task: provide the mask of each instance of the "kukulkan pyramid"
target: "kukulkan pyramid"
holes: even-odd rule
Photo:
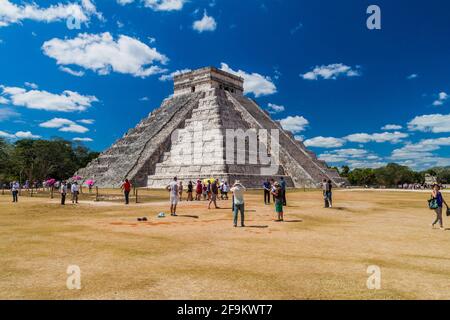
[[[295,140],[292,133],[283,129],[279,123],[271,119],[268,113],[258,106],[256,102],[244,95],[244,80],[240,77],[211,67],[207,67],[179,75],[174,77],[174,95],[164,100],[159,108],[154,111],[98,157],[77,173],[86,179],[94,179],[98,187],[118,187],[123,179],[128,178],[136,187],[163,188],[176,176],[186,183],[190,180],[210,178],[222,179],[233,183],[237,178],[248,187],[261,187],[263,181],[268,178],[278,179],[284,177],[289,187],[316,187],[325,178],[338,185],[346,182],[335,170],[328,168],[325,162],[319,160],[314,153],[306,149],[302,142]]]

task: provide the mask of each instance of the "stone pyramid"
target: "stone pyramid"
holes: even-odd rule
[[[282,129],[281,125],[270,118],[269,114],[260,108],[256,102],[243,95],[243,79],[234,75],[209,66],[174,77],[174,95],[164,101],[162,105],[117,141],[107,150],[77,173],[86,179],[94,179],[99,187],[118,187],[123,179],[127,178],[140,187],[163,188],[176,176],[186,184],[190,180],[213,178],[232,182],[239,180],[248,187],[261,187],[263,181],[268,178],[284,178],[290,187],[317,187],[323,178],[329,179],[338,185],[346,182],[335,170],[330,169],[289,132]]]

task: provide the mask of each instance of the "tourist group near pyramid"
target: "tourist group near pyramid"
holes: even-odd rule
[[[86,179],[93,179],[98,187],[119,187],[124,179],[128,179],[137,187],[161,188],[166,187],[175,176],[181,181],[186,181],[211,178],[233,182],[238,179],[247,187],[261,187],[263,181],[273,178],[277,179],[284,178],[288,187],[298,187],[315,188],[325,179],[330,180],[337,186],[345,183],[336,170],[328,168],[325,162],[321,161],[288,131],[284,130],[278,122],[271,119],[269,114],[265,111],[253,100],[244,95],[244,80],[240,77],[212,67],[208,67],[179,75],[174,77],[174,94],[163,101],[162,105],[154,111],[98,157],[77,173]]]

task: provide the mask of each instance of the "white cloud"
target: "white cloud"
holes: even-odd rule
[[[305,130],[305,128],[309,125],[309,121],[302,116],[289,116],[285,118],[278,121],[280,122],[280,123],[283,128],[284,129],[292,132],[293,133],[297,133]]]
[[[207,31],[215,31],[217,27],[217,24],[214,18],[215,17],[208,16],[206,10],[205,10],[203,16],[201,20],[194,21],[193,25],[193,29],[199,32],[200,33]]]
[[[96,121],[92,119],[82,119],[77,121],[80,123],[86,124],[90,125],[88,124],[92,124]]]
[[[304,141],[304,145],[307,147],[331,148],[337,148],[341,147],[345,144],[345,140],[340,138],[328,137],[318,136]]]
[[[317,80],[320,78],[328,80],[331,79],[335,80],[340,76],[353,77],[362,75],[357,65],[355,68],[348,66],[341,63],[337,63],[335,64],[326,65],[318,66],[314,67],[312,71],[300,75],[303,79],[308,80]]]
[[[10,101],[4,97],[0,96],[0,104],[9,104]]]
[[[433,102],[433,106],[440,106],[444,104],[449,97],[447,93],[445,92],[440,92],[438,95],[438,99]]]
[[[363,143],[374,142],[380,143],[385,142],[397,143],[401,141],[403,139],[409,136],[407,133],[403,133],[396,131],[394,132],[390,132],[376,133],[372,134],[362,133],[352,134],[345,137],[343,138],[351,142]]]
[[[81,71],[76,71],[68,67],[60,66],[59,65],[59,70],[65,72],[74,76],[80,77],[84,76],[85,73],[84,72],[80,70]]]
[[[282,105],[278,105],[270,103],[268,103],[268,105],[267,109],[269,113],[274,114],[278,113],[283,112],[285,111],[285,107]]]
[[[68,119],[62,118],[54,118],[50,120],[42,123],[38,126],[45,128],[58,128],[59,131],[63,132],[84,133],[89,131],[89,129],[85,127],[75,123],[74,121]]]
[[[94,4],[88,0],[82,0],[81,4],[73,3],[62,4],[60,3],[44,8],[39,7],[36,3],[30,3],[21,5],[17,5],[7,0],[0,0],[0,27],[4,27],[11,24],[20,23],[24,20],[30,20],[47,23],[66,20],[73,17],[82,23],[87,23],[92,15],[96,15],[99,19],[103,19],[100,13],[98,13]]]
[[[450,114],[445,115],[439,114],[431,114],[429,115],[424,115],[416,117],[408,123],[408,129],[412,131],[431,132],[435,133],[439,133],[450,132]]]
[[[407,79],[410,80],[418,78],[418,74],[412,74],[408,76]]]
[[[29,131],[23,132],[25,131],[19,131],[13,134],[8,133],[4,131],[0,131],[0,137],[3,137],[9,139],[37,139],[41,137],[39,135],[35,135],[33,134]]]
[[[14,106],[22,106],[30,109],[34,109],[50,111],[70,112],[79,111],[84,111],[91,106],[93,102],[98,102],[98,99],[94,96],[84,96],[76,92],[66,90],[59,94],[54,94],[46,91],[34,90],[29,90],[18,87],[7,87],[0,84],[0,89],[2,89],[1,95],[8,98]]]
[[[144,5],[146,7],[150,8],[155,11],[177,11],[182,9],[187,0],[141,0],[141,1]],[[134,2],[134,0],[117,0],[117,4],[118,3],[122,5],[126,5]]]
[[[38,85],[34,83],[28,82],[23,83],[26,84],[24,85],[33,89],[38,89]]]
[[[169,81],[173,80],[174,77],[181,74],[192,71],[190,70],[192,69],[184,69],[180,70],[177,70],[169,74],[165,74],[160,76],[159,79],[161,81]]]
[[[229,67],[227,63],[221,63],[221,70],[234,74],[243,78],[244,80],[244,94],[253,93],[256,98],[263,96],[270,95],[276,93],[277,89],[275,85],[272,81],[270,77],[261,75],[257,73],[251,73],[251,74],[241,70],[235,71]]]
[[[402,128],[402,126],[400,125],[392,124],[388,124],[384,126],[380,129],[383,130],[387,130],[385,131],[392,130],[401,130]]]
[[[21,115],[20,114],[13,110],[8,108],[0,108],[0,122],[7,120],[11,118],[17,117]]]
[[[450,137],[442,137],[444,138],[428,139],[424,139],[419,142],[414,144],[410,143],[401,148],[393,150],[391,158],[396,160],[401,159],[418,159],[433,156],[431,152],[438,150],[443,146],[450,146]]]
[[[62,39],[54,38],[44,43],[42,47],[45,54],[50,57],[56,59],[58,65],[76,65],[94,71],[101,75],[109,74],[112,71],[144,78],[151,75],[161,73],[166,71],[154,63],[158,62],[165,65],[168,61],[168,58],[154,49],[134,38],[122,35],[115,41],[113,37],[109,32],[100,34],[91,34],[83,33],[72,39]]]
[[[73,141],[84,142],[91,142],[94,140],[90,138],[85,137],[87,138],[76,137],[72,139]]]

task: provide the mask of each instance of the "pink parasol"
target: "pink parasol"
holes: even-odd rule
[[[85,180],[85,184],[89,186],[93,186],[95,182],[94,180],[90,179],[86,181]]]
[[[76,181],[82,180],[82,177],[77,175],[75,176],[73,176],[72,179]]]
[[[54,179],[47,179],[49,180],[45,181],[46,185],[49,186],[53,186],[55,184],[56,180]]]

